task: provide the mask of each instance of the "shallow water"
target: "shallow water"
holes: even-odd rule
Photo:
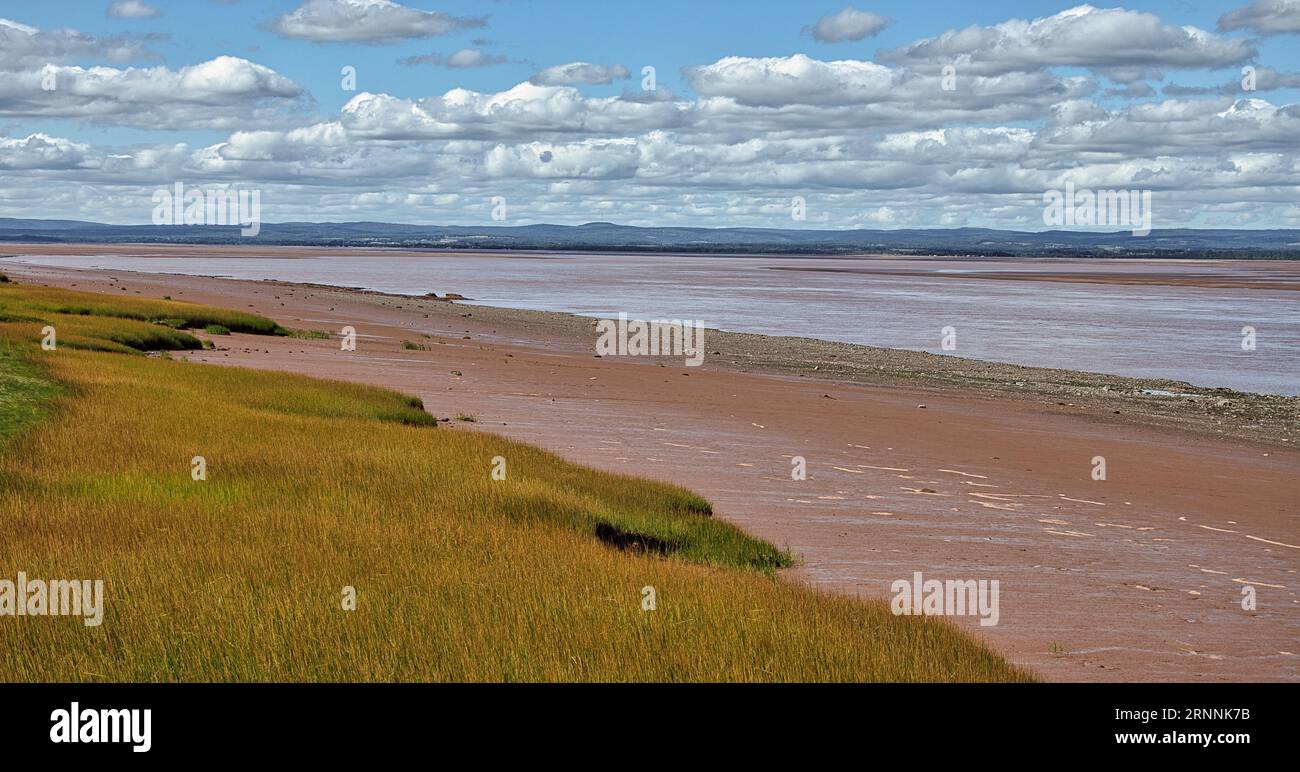
[[[957,355],[1019,364],[1172,379],[1262,393],[1300,394],[1300,292],[1288,290],[975,279],[962,276],[974,272],[1156,274],[1174,277],[1246,277],[1261,281],[1300,280],[1300,267],[1296,262],[1051,260],[970,260],[554,254],[438,254],[407,256],[372,254],[296,258],[244,257],[22,256],[15,259],[36,264],[318,283],[408,294],[459,292],[482,304],[605,316],[625,312],[632,318],[701,320],[707,326],[736,331],[800,336]],[[1256,329],[1256,350],[1244,352],[1242,327]],[[956,350],[942,350],[943,328],[954,327]]]

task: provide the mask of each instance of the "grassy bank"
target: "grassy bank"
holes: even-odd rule
[[[581,468],[530,446],[438,425],[416,399],[381,389],[130,354],[162,341],[183,349],[203,345],[189,330],[211,325],[264,334],[279,332],[268,319],[190,305],[112,297],[0,284],[0,402],[25,406],[22,419],[0,428],[0,577],[103,578],[107,608],[99,628],[68,617],[0,617],[0,680],[1007,680],[1026,676],[959,631],[940,620],[893,616],[886,606],[824,595],[771,576],[790,556],[710,516],[707,502],[680,488]],[[56,326],[59,348],[43,352],[38,344],[43,326]],[[206,459],[207,480],[191,479],[193,457]],[[654,587],[657,610],[642,610],[644,587]],[[344,587],[356,588],[356,610],[343,610]],[[505,459],[505,480],[491,478],[497,457]]]

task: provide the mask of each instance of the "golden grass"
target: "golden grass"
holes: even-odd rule
[[[0,284],[0,336],[40,339],[39,333],[46,325],[55,328],[57,345],[64,347],[126,353],[201,349],[202,341],[180,328],[204,329],[211,334],[221,334],[219,330],[266,334],[285,334],[289,332],[265,317],[178,301],[112,297],[98,294],[5,282]]]
[[[943,620],[893,616],[885,605],[829,596],[771,575],[785,554],[707,515],[707,502],[677,487],[583,469],[540,450],[486,434],[429,426],[417,401],[392,391],[286,375],[79,349],[40,352],[30,323],[0,324],[0,369],[18,373],[12,382],[0,376],[0,405],[8,383],[28,383],[33,373],[14,356],[15,351],[64,387],[9,388],[10,404],[36,400],[53,405],[53,413],[0,444],[0,577],[103,578],[107,607],[101,627],[87,627],[76,617],[0,617],[0,681],[247,681],[766,681],[1025,680],[1030,677]],[[619,550],[596,537],[635,537],[648,551]],[[191,457],[207,458],[208,480],[191,480]],[[656,588],[658,610],[642,611],[642,587]],[[340,608],[345,585],[357,590],[356,611]],[[506,458],[506,480],[490,479],[495,456]]]
[[[210,325],[221,325],[233,331],[260,334],[279,334],[284,332],[274,321],[254,314],[204,306],[183,301],[117,297],[96,293],[10,283],[0,284],[0,309],[11,306],[37,313],[50,313],[68,316],[83,315],[149,321],[170,321],[185,322],[187,326],[201,328]]]

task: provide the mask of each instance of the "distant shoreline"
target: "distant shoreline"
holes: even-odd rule
[[[1134,236],[1132,231],[1021,230],[981,228],[828,229],[767,227],[633,226],[597,221],[579,225],[529,224],[444,225],[373,222],[263,222],[258,219],[256,243],[263,247],[357,248],[535,252],[564,251],[615,254],[673,253],[699,255],[794,256],[825,257],[876,254],[900,257],[1020,257],[1261,260],[1300,259],[1300,229],[1165,228]],[[84,221],[0,218],[0,243],[180,245],[218,247],[250,244],[238,225],[114,225]]]

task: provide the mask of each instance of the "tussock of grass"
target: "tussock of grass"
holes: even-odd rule
[[[42,320],[55,327],[58,334],[57,341],[59,346],[84,349],[121,352],[128,351],[192,350],[202,348],[201,341],[189,333],[160,325],[128,319],[96,316],[74,317],[52,313]]]
[[[53,397],[62,392],[61,387],[24,356],[25,348],[0,338],[0,443],[38,422],[49,414]]]
[[[204,328],[209,334],[228,334],[233,330],[263,334],[278,334],[280,329],[274,321],[258,316],[180,302],[107,297],[92,293],[8,283],[0,291],[0,333],[39,341],[44,325],[55,326],[57,345],[72,348],[115,352],[196,350],[203,348],[203,341],[183,330],[187,328]]]
[[[11,293],[20,303],[35,311],[55,314],[112,317],[148,322],[182,319],[185,327],[202,328],[212,324],[221,325],[235,332],[258,334],[282,334],[282,329],[273,320],[253,314],[203,306],[182,301],[122,298],[116,298],[94,293],[11,283],[0,291],[0,302],[4,302]]]
[[[403,349],[408,350],[428,351],[429,349],[427,345],[415,343],[410,341],[403,341],[402,344]]]
[[[107,609],[102,627],[87,627],[74,617],[0,618],[0,680],[228,681],[233,680],[1023,680],[1026,676],[943,620],[892,616],[886,605],[828,596],[769,575],[790,556],[709,515],[707,501],[678,487],[585,469],[536,448],[480,432],[428,429],[419,400],[387,390],[295,376],[74,349],[43,352],[25,336],[0,327],[15,354],[0,357],[0,397],[5,404],[46,405],[35,428],[30,411],[0,453],[0,575],[104,579]],[[208,480],[192,481],[189,465],[196,454],[207,459]],[[357,590],[356,611],[339,607],[345,585]],[[658,610],[642,611],[643,587],[654,587]],[[505,481],[490,476],[497,455],[508,460]]]
[[[331,335],[327,332],[314,330],[292,329],[283,329],[282,334],[288,337],[298,339],[328,339]]]
[[[38,317],[9,310],[6,306],[0,304],[0,323],[27,322],[32,322],[41,321]]]
[[[427,412],[421,399],[394,391],[355,384],[303,378],[291,384],[282,383],[277,379],[249,378],[238,383],[242,391],[239,402],[244,406],[262,412],[267,419],[271,414],[326,419],[360,419],[384,421],[412,426],[436,426],[436,418]]]

